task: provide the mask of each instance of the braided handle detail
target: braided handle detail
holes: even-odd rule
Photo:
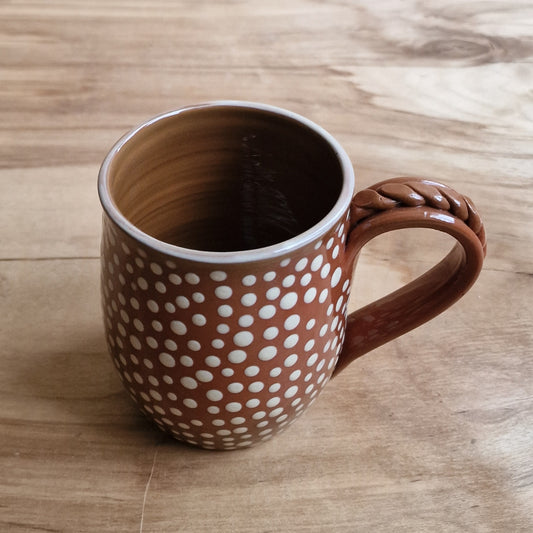
[[[427,180],[417,180],[407,177],[401,177],[376,184],[369,188],[359,191],[352,200],[351,213],[351,221],[354,226],[374,214],[394,208],[426,206],[448,212],[466,223],[477,236],[483,247],[484,254],[486,254],[486,234],[479,214],[474,204],[469,198],[458,193],[444,184]]]
[[[352,361],[379,346],[423,324],[449,307],[465,294],[473,284],[481,270],[486,251],[486,237],[482,221],[472,201],[444,184],[410,177],[400,177],[381,182],[356,194],[352,200],[351,209],[351,228],[346,247],[347,264],[354,266],[360,251],[365,244],[382,233],[405,228],[427,228],[444,232],[457,239],[454,247],[440,262],[414,280],[393,292],[353,312],[347,317],[345,341],[335,369],[335,375]]]

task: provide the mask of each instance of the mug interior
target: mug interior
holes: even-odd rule
[[[316,131],[294,118],[265,109],[232,105],[210,105],[190,108],[162,116],[138,129],[116,152],[108,168],[108,190],[112,201],[125,218],[141,231],[165,243],[194,250],[225,252],[257,249],[285,241],[306,231],[322,220],[336,204],[343,186],[343,171],[338,155],[328,141]]]

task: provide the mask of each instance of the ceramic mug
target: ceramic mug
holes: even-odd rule
[[[152,118],[123,137],[108,154],[99,173],[99,195],[104,209],[102,251],[102,295],[108,348],[126,389],[141,410],[161,428],[181,441],[209,449],[240,449],[269,439],[290,425],[313,403],[332,376],[357,357],[423,323],[444,310],[468,290],[480,272],[485,252],[485,236],[479,216],[471,200],[440,183],[412,178],[390,179],[354,195],[354,173],[347,155],[335,139],[321,127],[291,112],[261,104],[225,101],[188,107]],[[401,289],[347,316],[352,273],[361,246],[380,233],[407,227],[431,228],[451,234],[458,242],[449,255],[427,273]]]

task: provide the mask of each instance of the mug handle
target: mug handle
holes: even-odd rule
[[[476,208],[471,200],[443,184],[419,178],[401,177],[383,181],[357,193],[351,202],[351,225],[346,248],[347,265],[354,265],[363,246],[379,234],[402,228],[430,228],[448,233],[458,241],[447,256],[429,271],[392,293],[350,314],[347,319],[345,342],[334,371],[334,376],[355,359],[385,343],[415,328],[444,311],[466,293],[479,275],[486,252],[486,240],[484,227]]]

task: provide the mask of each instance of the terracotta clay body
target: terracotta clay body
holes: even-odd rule
[[[149,418],[176,438],[209,449],[240,449],[268,439],[289,426],[312,404],[333,375],[357,357],[430,319],[453,303],[470,288],[481,268],[485,251],[483,226],[472,202],[443,184],[411,178],[389,180],[353,195],[353,171],[344,150],[323,129],[292,113],[256,104],[225,102],[192,107],[158,117],[142,125],[116,144],[101,168],[99,190],[105,212],[102,246],[102,289],[107,341],[112,358],[131,397]],[[352,272],[361,247],[379,233],[407,227],[425,227],[447,232],[459,241],[442,262],[409,285],[347,317]]]

